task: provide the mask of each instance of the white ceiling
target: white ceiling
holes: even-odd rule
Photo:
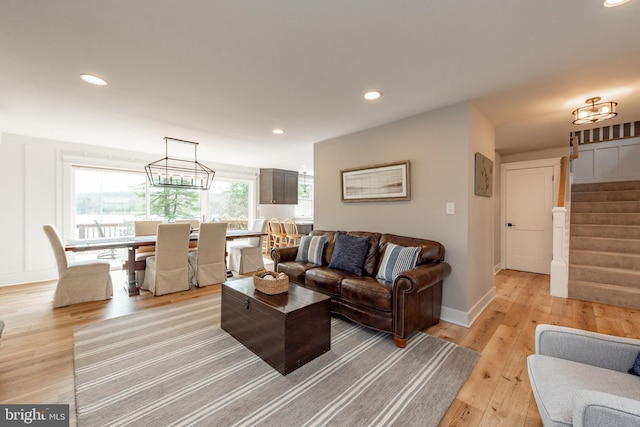
[[[438,1],[416,0],[109,0],[0,0],[0,130],[4,132],[164,154],[163,136],[200,142],[199,157],[222,163],[313,171],[313,143],[467,100],[472,100],[496,127],[496,149],[503,154],[565,146],[573,126],[570,113],[592,95],[619,102],[619,115],[607,124],[640,120],[640,0],[634,0],[618,8],[604,8],[601,0],[458,0]],[[94,87],[78,79],[80,73],[98,74],[110,83],[105,87]],[[375,103],[362,101],[363,91],[380,88],[385,95]],[[278,126],[287,132],[277,137],[270,132]]]

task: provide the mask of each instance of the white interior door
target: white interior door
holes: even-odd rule
[[[546,274],[550,274],[550,265],[552,258],[552,204],[553,182],[553,167],[547,166],[522,169],[506,170],[505,191],[505,245],[505,268],[510,269]]]

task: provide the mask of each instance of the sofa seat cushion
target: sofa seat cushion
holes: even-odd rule
[[[357,305],[373,308],[382,311],[392,312],[392,296],[391,287],[392,283],[379,280],[372,277],[353,277],[343,279],[341,283],[341,297]]]
[[[280,262],[276,267],[278,273],[283,272],[289,277],[290,281],[296,282],[304,285],[305,281],[305,272],[312,268],[318,267],[319,265],[308,262],[287,261],[285,262]]]
[[[531,385],[544,426],[571,426],[573,422],[573,399],[577,390],[590,390],[635,399],[640,395],[640,380],[637,376],[558,358],[536,354],[529,356],[527,360]]]
[[[311,289],[331,295],[338,296],[341,294],[341,282],[344,278],[351,277],[358,277],[354,274],[340,270],[336,270],[325,267],[316,267],[317,268],[312,268],[306,271],[305,276],[305,286]]]

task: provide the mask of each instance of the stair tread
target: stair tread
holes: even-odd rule
[[[621,268],[607,267],[595,266],[580,264],[569,263],[569,267],[572,268],[590,269],[608,272],[615,273],[626,273],[632,275],[636,275],[640,277],[640,271]]]
[[[601,203],[614,204],[636,204],[640,201],[638,200],[604,200],[600,201],[572,201],[571,204],[591,204],[596,203],[603,204]]]
[[[572,215],[622,215],[629,216],[634,215],[632,216],[638,215],[638,212],[573,212]]]
[[[583,194],[596,193],[603,193],[624,192],[640,192],[640,189],[635,188],[623,189],[610,189],[592,190],[582,191],[579,189],[574,189],[572,185],[572,193],[579,193]],[[577,185],[579,184],[574,184]]]
[[[583,280],[569,279],[569,284],[577,285],[592,286],[611,289],[622,290],[632,293],[640,294],[640,288],[637,288],[604,283],[585,281]]]
[[[572,239],[580,239],[599,240],[618,241],[622,242],[633,241],[640,241],[640,238],[627,238],[617,237],[595,236],[581,236],[577,235],[579,236],[571,236]]]
[[[636,258],[640,258],[640,254],[625,252],[618,252],[606,251],[587,249],[573,249],[573,251],[582,253],[601,254],[615,256],[627,256]]]

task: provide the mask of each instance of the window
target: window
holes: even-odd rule
[[[307,218],[312,219],[314,215],[313,194],[313,181],[307,176],[303,182],[299,181],[298,186],[298,204],[294,206],[294,216],[297,218]]]
[[[255,209],[252,199],[255,195],[255,180],[238,178],[231,179],[215,177],[209,191],[205,191],[165,187],[150,187],[145,172],[82,166],[73,166],[71,170],[74,178],[74,223],[76,239],[89,239],[133,235],[133,221],[138,220],[162,220],[166,222],[172,222],[178,219],[193,219],[228,222],[231,229],[246,229]]]
[[[146,216],[146,208],[145,197],[140,195],[146,184],[146,177],[144,173],[140,173],[101,169],[74,168],[75,176],[75,211],[76,239],[89,239],[103,237],[114,237],[133,234],[133,219]]]
[[[208,215],[209,221],[215,221],[228,222],[228,229],[248,229],[249,211],[249,184],[244,182],[226,180],[214,180],[209,191]]]

